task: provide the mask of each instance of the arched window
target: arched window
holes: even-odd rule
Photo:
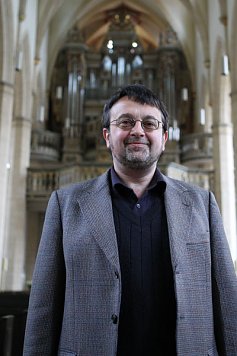
[[[107,55],[103,58],[102,66],[103,64],[103,70],[106,72],[111,72],[112,66],[112,62],[111,58]]]
[[[132,66],[134,69],[139,67],[143,65],[143,61],[140,55],[136,55],[133,60],[132,65]]]

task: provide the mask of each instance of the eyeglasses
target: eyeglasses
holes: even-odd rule
[[[109,123],[115,125],[121,129],[127,131],[131,130],[136,124],[137,121],[141,122],[142,129],[147,132],[151,131],[156,130],[163,126],[162,122],[154,118],[150,117],[145,117],[144,119],[140,120],[136,120],[132,118],[124,117],[120,117],[120,118],[113,120]]]

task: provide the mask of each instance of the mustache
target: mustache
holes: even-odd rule
[[[150,144],[149,141],[143,138],[130,137],[130,138],[125,139],[124,142],[125,146],[127,144],[137,143],[149,145]]]

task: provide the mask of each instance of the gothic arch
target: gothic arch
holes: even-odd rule
[[[49,58],[49,65],[48,78],[50,82],[50,80],[52,69],[59,51],[64,41],[65,37],[72,26],[77,22],[85,22],[85,18],[89,22],[99,14],[107,9],[110,9],[111,7],[107,0],[93,1],[88,2],[82,6],[80,6],[79,2],[75,3],[75,1],[71,0],[71,7],[67,7],[66,4],[62,5],[55,18],[51,20],[57,30],[57,38],[54,38],[52,46],[52,50]],[[113,8],[122,4],[127,5],[131,4],[131,8],[137,7],[135,8],[142,12],[149,13],[149,10],[146,4],[141,3],[143,2],[138,2],[134,5],[133,1],[127,1],[115,0],[113,3]],[[60,23],[63,16],[64,16],[64,27],[60,26],[57,29],[57,22]],[[153,22],[158,20],[156,19],[161,18],[160,12],[157,17],[156,17],[151,10],[150,13],[154,15]],[[70,13],[66,11],[70,8]],[[65,13],[68,15],[65,18]],[[80,11],[77,10],[80,8]]]
[[[149,5],[144,1],[139,1],[135,4],[131,1],[113,1],[113,7],[121,4],[131,6],[131,8],[137,9],[150,18],[151,22],[158,27],[161,23],[166,24],[166,26],[170,25],[178,35],[178,38],[180,33],[180,41],[184,52],[186,56],[189,68],[191,73],[194,73],[193,67],[194,65],[193,53],[194,53],[193,44],[194,42],[192,38],[188,43],[185,34],[184,23],[187,24],[187,21],[192,27],[192,18],[189,13],[189,9],[180,2],[171,1],[167,6],[167,2],[163,1],[158,4],[154,1],[150,2]],[[91,1],[82,6],[78,1],[70,0],[70,7],[64,3],[58,10],[54,17],[51,20],[51,28],[54,32],[54,37],[49,39],[50,43],[49,47],[50,49],[49,57],[48,76],[49,84],[52,71],[58,52],[62,45],[68,31],[76,22],[84,22],[85,18],[89,19],[92,15],[98,17],[98,14],[107,9],[111,9],[111,4],[106,0],[96,1]],[[182,19],[182,21],[177,21],[177,17],[173,10],[174,10],[174,6],[178,9],[179,15]],[[203,29],[203,23],[199,28]]]
[[[209,46],[208,39],[207,16],[207,12],[205,13],[201,7],[200,2],[193,2],[189,0],[180,0],[184,5],[186,7],[196,26],[196,28],[200,36],[205,60],[209,60],[209,49],[208,51]]]
[[[63,0],[50,0],[52,1],[43,2],[39,2],[39,18],[37,30],[36,46],[35,57],[39,59],[40,48],[44,37],[46,33],[49,26],[51,20],[54,15],[61,6],[63,2]]]

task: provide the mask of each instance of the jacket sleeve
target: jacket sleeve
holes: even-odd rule
[[[26,327],[23,356],[53,356],[57,354],[58,345],[60,334],[63,310],[65,283],[65,266],[63,254],[62,229],[61,215],[57,193],[53,192],[49,201],[46,213],[44,225],[35,265],[33,276]]]
[[[215,334],[218,352],[222,356],[230,356],[237,355],[237,280],[230,252],[223,226],[221,215],[213,194],[211,192],[210,195],[209,207],[210,219],[211,249],[212,251],[212,273],[214,318],[215,328]]]

